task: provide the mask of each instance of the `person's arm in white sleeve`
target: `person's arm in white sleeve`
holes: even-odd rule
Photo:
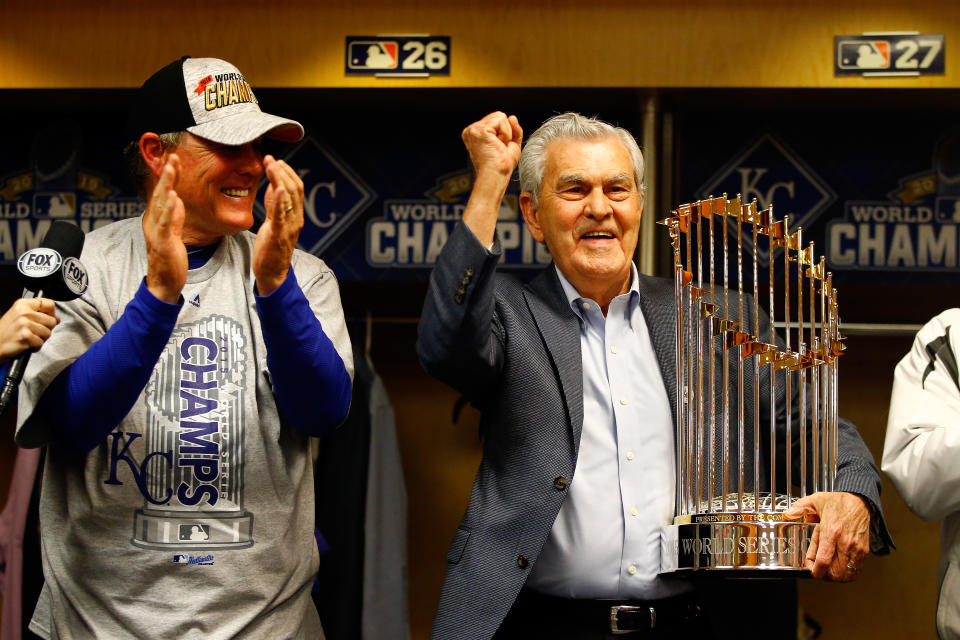
[[[933,319],[918,333],[911,350],[896,367],[881,468],[891,479],[908,506],[922,518],[936,520],[960,509],[960,384],[957,367],[957,355],[960,350],[960,309],[950,309]]]

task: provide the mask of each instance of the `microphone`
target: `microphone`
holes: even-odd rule
[[[88,284],[86,272],[78,260],[81,253],[85,238],[84,233],[78,226],[58,219],[52,223],[49,229],[38,247],[24,252],[16,264],[25,290],[35,293],[33,297],[45,296],[54,300],[63,301],[73,300],[84,293]]]
[[[61,220],[53,221],[39,247],[24,252],[18,260],[17,267],[25,290],[33,293],[33,297],[46,297],[59,301],[73,300],[85,292],[88,285],[88,276],[78,258],[81,253],[85,238],[84,233],[78,226]],[[32,352],[28,350],[18,356],[11,365],[0,393],[0,415],[4,412],[19,385]]]

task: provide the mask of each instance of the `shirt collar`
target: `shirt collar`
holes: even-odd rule
[[[582,321],[584,319],[582,313],[582,303],[586,300],[566,278],[556,265],[555,263],[554,266],[562,288],[572,309]],[[639,301],[639,295],[638,272],[635,264],[631,260],[631,283],[629,291],[625,294],[620,294],[630,296],[630,306]]]

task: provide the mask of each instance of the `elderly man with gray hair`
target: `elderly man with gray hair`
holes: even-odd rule
[[[433,638],[605,638],[625,633],[638,637],[721,637],[735,632],[736,610],[748,602],[752,622],[776,637],[795,637],[796,599],[793,581],[700,585],[660,573],[660,528],[672,521],[675,496],[673,410],[675,383],[666,372],[675,356],[673,281],[640,275],[633,263],[644,200],[643,157],[631,133],[598,120],[567,112],[547,120],[530,138],[521,154],[522,130],[516,117],[496,112],[465,128],[462,136],[477,173],[469,202],[434,269],[419,331],[418,354],[427,371],[466,395],[482,412],[480,434],[484,451],[468,507],[447,554],[448,570],[433,631]],[[820,493],[800,501],[790,515],[820,517],[821,523],[806,560],[815,577],[851,581],[871,545],[871,512],[875,531],[883,531],[879,510],[879,476],[871,457],[851,424],[853,446],[841,451],[847,480],[837,486],[857,487],[856,493]],[[528,284],[495,271],[502,251],[496,233],[497,211],[518,161],[521,187],[520,205],[529,233],[549,249],[554,262]],[[877,550],[886,542],[876,535]]]

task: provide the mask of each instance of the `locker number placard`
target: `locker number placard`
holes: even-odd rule
[[[835,36],[834,42],[835,56],[835,75],[892,76],[914,76],[936,74],[945,74],[945,47],[943,34],[896,33],[886,33],[866,34],[858,36]]]
[[[420,77],[432,75],[450,75],[450,36],[397,35],[395,36],[346,36],[346,50],[345,71],[347,75],[408,76]]]

